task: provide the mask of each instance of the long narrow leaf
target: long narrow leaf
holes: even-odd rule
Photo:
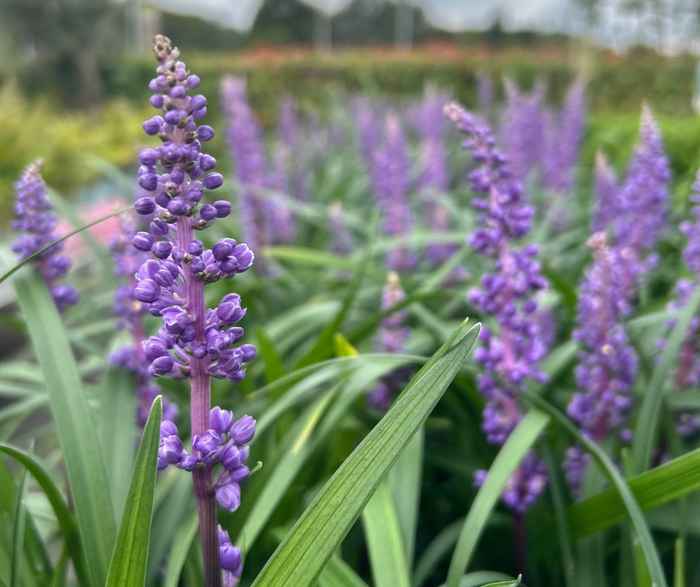
[[[199,520],[196,510],[189,518],[186,523],[180,525],[177,531],[173,537],[172,545],[168,559],[164,587],[177,587],[178,585],[183,568],[192,544],[199,528]]]
[[[643,397],[632,446],[633,471],[638,474],[648,468],[651,454],[657,439],[664,388],[668,378],[668,374],[677,356],[691,322],[700,304],[700,288],[699,286],[678,318],[654,371],[650,384]]]
[[[315,580],[369,500],[381,481],[418,429],[426,419],[458,371],[475,342],[480,331],[479,324],[467,332],[464,323],[412,380],[387,414],[336,472],[324,487],[270,559],[254,583],[255,587],[309,587]]]
[[[529,392],[523,392],[523,395],[539,408],[549,414],[558,424],[572,435],[596,461],[602,470],[615,487],[625,505],[642,547],[654,587],[666,587],[666,581],[658,554],[650,532],[638,503],[625,480],[620,474],[617,468],[601,447],[580,433],[579,429],[563,414],[544,400],[536,395]]]
[[[119,587],[127,585],[131,587],[140,587],[145,584],[157,467],[158,452],[160,437],[160,426],[162,418],[162,398],[158,395],[152,405],[137,456],[124,512],[110,566],[106,587]]]
[[[7,454],[25,467],[38,483],[49,501],[54,512],[68,549],[79,585],[84,586],[89,586],[86,562],[84,556],[76,522],[67,505],[60,491],[50,476],[34,458],[20,449],[0,443],[0,452]]]
[[[367,587],[367,584],[337,555],[333,555],[319,577],[318,583],[322,587]]]
[[[25,467],[21,473],[17,492],[16,493],[12,523],[13,524],[12,547],[10,577],[10,587],[20,587],[21,568],[24,550],[24,542],[26,519],[26,502],[25,504],[26,490],[27,471]]]
[[[530,410],[517,426],[499,452],[491,467],[484,483],[479,490],[467,516],[451,561],[446,582],[446,587],[458,587],[471,559],[489,516],[499,499],[503,489],[520,462],[545,428],[549,422],[549,417],[537,410]]]
[[[409,574],[399,522],[390,489],[385,481],[378,488],[362,512],[362,520],[365,532],[368,551],[375,587],[410,587]]]
[[[35,351],[40,363],[49,395],[56,428],[63,452],[78,523],[85,550],[88,569],[94,587],[104,585],[116,534],[115,524],[108,485],[97,434],[91,423],[92,416],[73,354],[56,307],[41,277],[34,271],[15,280],[17,296],[25,317]]]

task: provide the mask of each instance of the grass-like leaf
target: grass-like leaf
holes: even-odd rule
[[[72,561],[78,583],[82,587],[90,585],[88,577],[87,568],[76,522],[67,505],[60,491],[50,476],[35,458],[20,449],[4,444],[0,444],[0,451],[21,463],[34,478],[43,491],[52,507]]]
[[[684,496],[700,489],[700,448],[627,480],[629,487],[642,510],[649,510]],[[628,511],[618,492],[614,489],[609,489],[597,495],[572,506],[568,509],[567,518],[572,536],[578,538],[613,526],[629,517]]]
[[[157,457],[160,438],[160,427],[162,416],[162,399],[159,395],[153,402],[136,459],[126,504],[111,562],[106,587],[121,587],[127,585],[131,587],[139,587],[145,584],[157,467]]]
[[[579,430],[565,415],[538,396],[529,392],[523,392],[524,396],[536,406],[551,416],[553,420],[572,435],[594,459],[605,474],[612,483],[623,502],[639,539],[654,587],[666,587],[667,583],[664,575],[659,556],[643,514],[629,486],[616,467],[601,447],[583,435]]]
[[[109,214],[82,226],[53,241],[48,245],[41,249],[13,267],[0,277],[0,283],[2,283],[22,268],[44,252],[72,236],[73,236],[89,228],[116,216],[133,209],[133,205]]]
[[[26,494],[27,469],[25,467],[21,473],[17,491],[15,495],[15,502],[13,508],[13,520],[12,541],[10,579],[10,587],[20,587],[21,572],[21,568],[24,549],[24,539],[27,513],[25,500]]]
[[[350,566],[345,563],[337,554],[331,557],[319,578],[318,582],[321,587],[367,587],[367,584],[354,572]]]
[[[92,422],[92,415],[75,360],[59,314],[47,288],[38,273],[32,271],[15,280],[17,297],[22,309],[36,354],[43,372],[58,436],[63,451],[78,524],[85,551],[88,570],[93,587],[104,585],[116,534],[114,517],[105,470],[97,434]]]
[[[411,381],[391,409],[325,485],[270,559],[255,581],[255,587],[308,587],[312,585],[355,521],[388,471],[432,410],[458,371],[477,339],[480,329],[479,324],[465,333],[467,324],[463,324]]]
[[[197,513],[193,512],[185,523],[180,525],[177,531],[173,537],[172,546],[168,557],[164,587],[177,587],[180,579],[180,576],[192,544],[199,528],[199,519]]]
[[[633,468],[634,473],[640,473],[648,468],[652,451],[657,440],[664,389],[671,368],[677,357],[687,331],[700,303],[700,287],[698,287],[680,315],[667,341],[666,345],[656,366],[649,386],[644,394],[635,431],[632,448]]]
[[[549,417],[538,410],[530,410],[517,426],[499,452],[491,467],[484,483],[479,490],[467,516],[451,561],[446,582],[446,587],[458,587],[473,555],[477,544],[489,517],[498,500],[506,483],[530,448],[549,423]]]
[[[362,512],[362,519],[373,578],[375,587],[410,587],[409,572],[399,522],[391,493],[387,482],[382,482]]]

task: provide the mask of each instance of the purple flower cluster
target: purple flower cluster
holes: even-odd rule
[[[19,255],[19,260],[23,261],[47,246],[57,238],[54,233],[57,223],[57,219],[46,193],[46,186],[41,175],[43,162],[39,160],[26,168],[20,179],[15,185],[16,193],[15,210],[16,218],[12,223],[12,228],[20,233],[19,239],[12,245],[12,251]],[[78,302],[79,295],[76,289],[69,285],[56,283],[58,279],[66,275],[70,269],[71,261],[67,255],[61,254],[63,242],[49,248],[33,259],[31,263],[41,274],[49,289],[59,311],[61,311]]]
[[[235,422],[232,412],[215,407],[211,410],[209,428],[202,434],[192,434],[192,453],[187,453],[174,423],[166,420],[162,421],[160,446],[158,456],[158,466],[160,470],[172,465],[187,471],[192,471],[196,468],[207,467],[210,471],[216,464],[221,464],[221,470],[212,483],[211,490],[215,492],[216,498],[221,506],[231,512],[235,511],[240,505],[240,484],[250,476],[250,469],[244,464],[249,455],[248,444],[254,436],[256,422],[251,416],[244,416]]]
[[[418,109],[416,123],[421,139],[421,152],[422,170],[418,180],[418,186],[425,196],[425,213],[427,226],[432,230],[438,232],[446,232],[450,226],[450,218],[449,211],[436,198],[448,189],[449,179],[444,141],[445,120],[442,112],[444,104],[448,101],[448,97],[432,88],[428,88],[424,98]],[[427,246],[427,256],[432,265],[439,265],[453,255],[457,249],[456,245],[437,243],[432,243]]]
[[[380,140],[379,126],[376,121],[371,101],[366,97],[362,96],[357,98],[354,105],[355,123],[357,130],[360,151],[367,167],[371,169],[373,165],[375,151]]]
[[[576,317],[577,326],[573,334],[574,339],[581,343],[580,362],[575,372],[579,393],[574,395],[567,409],[568,414],[580,427],[585,435],[598,444],[613,430],[621,431],[621,439],[630,439],[630,432],[622,429],[629,418],[632,405],[631,387],[636,378],[637,366],[636,356],[628,341],[621,319],[630,311],[623,293],[624,277],[624,262],[618,250],[607,246],[604,233],[596,233],[587,241],[594,251],[594,264],[584,277],[581,284]],[[582,480],[587,461],[579,447],[568,450],[564,466],[568,481],[576,494]]]
[[[679,311],[688,304],[690,299],[700,283],[700,173],[699,171],[692,187],[691,201],[694,205],[691,209],[692,222],[687,220],[681,223],[680,230],[687,240],[683,255],[686,267],[690,270],[692,277],[679,279],[675,288],[676,299],[668,304],[667,309],[673,311]],[[684,340],[679,351],[678,362],[673,376],[676,389],[685,390],[697,387],[700,383],[700,320],[699,316],[693,316]],[[700,431],[700,413],[683,410],[676,415],[677,429],[682,436],[691,436]],[[675,320],[671,320],[668,325],[671,329],[675,324]],[[661,340],[660,346],[664,345],[666,340]]]
[[[567,93],[562,110],[556,115],[549,113],[546,126],[546,141],[543,165],[544,169],[544,185],[550,190],[559,194],[565,193],[571,188],[573,181],[573,172],[578,159],[579,149],[583,133],[585,118],[585,83],[580,77],[572,84]]]
[[[406,341],[410,335],[410,329],[405,324],[408,314],[406,308],[392,313],[382,320],[377,337],[374,342],[374,350],[379,353],[400,354],[404,352]],[[384,411],[388,410],[390,406],[393,392],[403,384],[407,382],[410,371],[404,368],[400,368],[393,371],[384,377],[368,397],[368,404],[373,408]],[[387,311],[406,299],[406,294],[401,286],[398,274],[392,270],[388,275],[387,282],[382,292],[381,311]]]
[[[504,503],[516,513],[523,514],[533,505],[546,488],[548,482],[545,464],[538,458],[535,452],[529,451],[522,460],[518,468],[506,483],[502,495]],[[488,475],[488,471],[480,470],[475,473],[475,484],[480,487],[485,481]]]
[[[593,217],[591,223],[591,232],[597,232],[604,231],[613,225],[618,211],[619,204],[618,200],[619,196],[619,189],[615,175],[606,158],[601,152],[597,152],[595,162],[595,199]]]
[[[491,444],[502,445],[522,417],[517,395],[528,379],[543,383],[545,377],[537,365],[547,351],[536,321],[537,304],[532,295],[547,287],[536,258],[538,251],[534,245],[529,245],[519,251],[512,247],[512,241],[529,232],[533,210],[524,201],[521,186],[511,175],[504,155],[496,149],[490,128],[456,104],[445,106],[445,113],[468,138],[463,146],[470,150],[479,167],[470,173],[472,189],[485,197],[473,199],[473,205],[479,212],[477,219],[480,225],[468,241],[480,254],[494,258],[495,273],[482,276],[481,287],[469,291],[469,301],[485,314],[493,317],[499,332],[484,327],[480,336],[485,346],[475,350],[474,359],[483,365],[484,372],[478,376],[478,389],[488,400],[483,416],[483,428]],[[522,466],[514,477],[510,495],[519,497],[508,504],[516,511],[523,511],[537,498],[547,483],[540,482],[540,466],[533,464],[527,467]]]
[[[670,176],[669,163],[663,149],[661,134],[649,108],[645,103],[642,112],[640,127],[640,141],[634,151],[624,183],[619,192],[617,213],[615,221],[615,237],[614,246],[620,250],[627,266],[624,290],[626,296],[630,296],[640,276],[647,272],[656,262],[656,257],[652,253],[659,236],[666,225],[668,213],[668,183]]]
[[[386,235],[396,237],[405,236],[412,230],[414,219],[407,198],[409,183],[410,164],[408,159],[406,138],[399,121],[394,115],[388,115],[386,122],[384,142],[374,155],[373,172],[373,188],[378,205],[383,218],[383,230]],[[417,256],[402,244],[390,251],[387,258],[388,268],[398,271],[413,269],[417,263]]]
[[[511,173],[515,179],[524,182],[530,172],[542,163],[545,149],[545,130],[544,103],[546,91],[546,85],[539,79],[530,95],[522,93],[512,79],[504,78],[504,85],[507,101],[507,105],[504,115],[504,120],[501,134]]]
[[[120,276],[129,278],[129,282],[121,285],[116,289],[114,310],[118,318],[118,327],[128,332],[134,343],[122,347],[113,353],[110,358],[112,363],[121,367],[136,376],[138,396],[137,419],[140,426],[145,425],[153,402],[158,395],[162,394],[161,387],[154,383],[149,373],[150,362],[146,358],[141,347],[143,336],[143,317],[149,307],[135,297],[134,292],[136,284],[135,275],[143,263],[147,262],[148,254],[133,247],[132,240],[135,234],[135,226],[132,218],[126,214],[119,217],[119,230],[115,235],[110,245],[115,263],[115,273]],[[178,406],[163,397],[163,419],[175,421],[178,416]]]
[[[243,563],[242,554],[240,548],[233,546],[228,533],[218,526],[219,548],[219,555],[221,567],[224,571],[224,576],[223,587],[236,587],[239,583],[243,568]]]
[[[342,207],[340,202],[336,201],[329,206],[328,229],[331,237],[330,250],[338,255],[345,256],[351,252],[354,246],[354,240],[347,226],[343,213]]]
[[[484,113],[489,113],[492,107],[493,107],[495,92],[494,86],[491,74],[486,72],[483,72],[477,75],[477,100],[480,111]]]

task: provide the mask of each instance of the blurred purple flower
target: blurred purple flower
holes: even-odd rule
[[[614,224],[615,219],[618,213],[619,201],[619,189],[615,175],[606,158],[601,152],[597,152],[595,162],[595,199],[593,217],[591,224],[591,228],[592,232],[604,231]]]

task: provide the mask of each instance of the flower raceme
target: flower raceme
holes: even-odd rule
[[[248,444],[255,434],[255,420],[249,416],[245,416],[234,422],[233,414],[216,406],[211,410],[209,427],[203,435],[195,434],[192,439],[192,453],[187,453],[178,435],[177,427],[170,421],[164,420],[161,425],[161,439],[158,460],[159,470],[171,465],[186,471],[192,471],[198,467],[212,467],[221,463],[221,470],[213,482],[212,488],[220,505],[230,511],[235,511],[240,506],[240,483],[244,482],[250,474],[249,468],[244,464],[249,454]]]
[[[41,173],[43,163],[39,160],[27,167],[20,179],[15,185],[17,196],[15,204],[16,219],[12,223],[12,228],[20,233],[20,237],[12,246],[12,250],[19,256],[19,260],[23,261],[47,246],[56,239],[54,232],[57,224],[57,216],[52,212],[53,208],[47,196],[46,189]],[[32,264],[41,274],[49,289],[57,307],[61,311],[78,302],[79,295],[76,289],[69,285],[57,284],[56,281],[67,274],[71,265],[70,257],[61,253],[64,243],[59,243],[43,252],[32,260]]]
[[[490,443],[502,446],[522,417],[518,396],[528,379],[541,383],[546,379],[538,364],[545,354],[547,347],[538,326],[537,304],[532,296],[548,286],[540,272],[537,247],[529,244],[519,251],[513,247],[513,241],[529,233],[533,209],[525,203],[520,183],[513,178],[504,155],[496,149],[491,129],[455,103],[445,106],[445,114],[467,138],[463,146],[470,150],[478,166],[470,175],[472,189],[483,197],[473,199],[472,204],[479,212],[477,219],[480,225],[469,238],[469,243],[482,255],[493,258],[495,272],[483,275],[481,288],[473,288],[467,298],[485,314],[492,316],[499,329],[494,331],[485,327],[480,335],[485,346],[475,350],[474,359],[483,365],[484,371],[478,378],[478,390],[489,400],[483,412],[483,428]],[[535,454],[531,453],[510,480],[504,500],[517,514],[526,511],[546,487],[546,477]],[[484,472],[476,475],[478,485],[486,477]]]
[[[158,35],[155,39],[155,53],[160,65],[149,87],[154,93],[150,103],[163,112],[144,122],[143,128],[148,135],[160,137],[162,146],[142,150],[138,184],[151,195],[137,199],[135,209],[144,216],[154,215],[148,232],[136,233],[132,242],[137,249],[151,252],[154,258],[148,259],[136,273],[135,299],[147,304],[150,314],[162,318],[162,328],[142,343],[152,376],[190,379],[192,451],[187,453],[173,423],[167,420],[162,421],[158,466],[174,465],[192,472],[200,524],[206,587],[220,587],[222,560],[216,521],[216,501],[232,512],[240,503],[240,483],[250,474],[243,464],[248,454],[247,444],[253,437],[256,422],[247,415],[235,422],[230,412],[209,406],[211,376],[240,382],[245,376],[244,365],[255,357],[255,347],[245,344],[235,347],[245,332],[236,324],[246,315],[239,294],[229,293],[216,309],[205,309],[204,285],[232,277],[249,269],[255,259],[252,250],[230,238],[222,238],[208,251],[194,233],[231,214],[231,204],[224,200],[202,205],[204,193],[221,187],[224,177],[215,171],[216,159],[202,152],[201,144],[214,137],[213,128],[196,124],[206,113],[206,98],[200,94],[189,95],[201,82],[196,75],[189,74],[177,48],[173,48],[169,38]],[[212,468],[219,463],[223,466],[216,479],[212,479]]]

